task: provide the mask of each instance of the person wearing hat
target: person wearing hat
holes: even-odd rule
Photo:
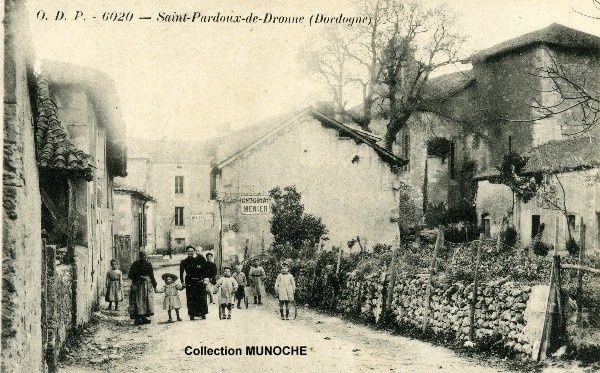
[[[184,286],[186,291],[187,307],[190,320],[194,320],[195,316],[205,320],[208,311],[208,306],[206,296],[206,285],[204,281],[205,277],[206,261],[202,255],[196,255],[196,249],[192,246],[186,246],[187,258],[181,261],[180,268],[180,277]]]
[[[178,278],[177,275],[170,273],[166,273],[161,276],[165,283],[165,285],[155,292],[160,293],[165,293],[163,304],[163,309],[168,310],[168,322],[172,322],[172,315],[171,311],[175,310],[177,321],[182,321],[179,314],[179,310],[181,307],[181,303],[178,295],[178,291],[183,289],[183,286],[179,284],[175,284]]]

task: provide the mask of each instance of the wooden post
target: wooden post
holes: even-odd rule
[[[391,309],[391,305],[393,300],[393,291],[395,286],[396,278],[396,269],[397,257],[400,246],[398,246],[392,253],[391,263],[388,269],[388,278],[389,278],[387,290],[386,297],[384,301],[382,312],[381,322],[385,323],[389,317]]]
[[[425,305],[422,329],[424,333],[428,325],[428,324],[432,285],[433,276],[435,272],[437,256],[440,246],[443,245],[444,238],[443,233],[443,228],[439,227],[436,241],[434,249],[433,256],[430,266],[429,271],[428,281],[426,289],[425,301]]]
[[[314,299],[314,295],[316,278],[316,271],[319,258],[320,254],[322,237],[320,237],[317,246],[315,253],[316,262],[315,263],[315,267],[314,265],[311,281],[311,293],[310,300]]]
[[[501,235],[503,231],[505,224],[505,219],[503,216],[501,223],[500,229],[497,236],[496,245],[496,253],[498,253],[500,252],[501,240]],[[481,237],[480,238],[481,240]]]
[[[336,266],[335,275],[338,276],[339,274],[341,260],[342,252],[342,247],[340,247],[338,251]]]
[[[484,235],[482,232],[479,237],[479,240],[477,248],[476,261],[474,272],[473,294],[472,296],[470,314],[469,340],[474,343],[475,341],[475,332],[474,334],[475,326],[475,313],[477,300],[478,284],[478,276],[481,258],[482,244]]]
[[[554,246],[554,256],[558,255],[559,234],[559,218],[558,214],[555,218],[555,227]]]
[[[557,336],[552,333],[556,330],[556,325],[558,322],[558,332],[562,333],[562,314],[561,295],[560,272],[561,267],[559,254],[553,257],[553,265],[551,270],[550,287],[549,297],[547,307],[542,338],[540,345],[540,349],[537,358],[538,361],[545,359],[549,349],[553,348],[553,342],[557,340]]]
[[[581,301],[583,289],[583,270],[578,268],[577,275],[577,286],[576,290],[577,312],[577,316],[576,321],[579,326],[582,318],[582,308]],[[580,228],[579,249],[579,265],[582,266],[584,265],[585,255],[585,251],[586,241],[585,243],[586,235],[586,225],[582,223]]]

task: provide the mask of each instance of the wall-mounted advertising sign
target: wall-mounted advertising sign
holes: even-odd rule
[[[242,215],[251,215],[270,214],[271,206],[271,199],[269,196],[259,195],[241,195],[240,198],[240,206]]]

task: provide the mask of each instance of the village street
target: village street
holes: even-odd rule
[[[277,306],[271,298],[260,308],[250,305],[249,309],[235,310],[231,320],[219,320],[216,305],[211,305],[207,320],[189,321],[185,308],[181,309],[183,322],[165,323],[167,313],[161,309],[162,294],[156,294],[154,298],[156,312],[151,325],[134,327],[125,312],[124,306],[117,315],[102,311],[99,323],[91,328],[79,347],[70,351],[60,368],[61,372],[109,371],[114,372],[200,372],[235,371],[260,372],[283,371],[386,371],[409,372],[449,371],[454,372],[487,372],[510,371],[492,358],[482,361],[462,356],[446,348],[407,338],[392,335],[302,308],[296,320],[284,321],[279,319]],[[184,349],[189,345],[196,347],[241,347],[257,345],[298,346],[305,345],[309,349],[307,356],[185,356]],[[167,271],[174,273],[179,270],[175,266],[156,270],[156,278],[160,281],[161,274]],[[181,292],[181,300],[185,305],[185,293]]]

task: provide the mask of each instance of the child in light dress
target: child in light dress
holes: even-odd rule
[[[181,284],[176,284],[178,277],[175,275],[170,273],[166,273],[162,275],[162,279],[165,281],[165,285],[156,291],[158,293],[165,293],[163,304],[163,309],[168,310],[168,323],[173,322],[172,315],[172,310],[175,310],[176,316],[177,321],[182,321],[179,314],[179,310],[181,307],[181,303],[179,298],[178,291],[184,288]]]
[[[235,293],[238,287],[238,285],[235,279],[231,277],[231,269],[228,267],[223,267],[223,276],[218,280],[216,285],[219,298],[219,307],[221,307],[221,314],[223,315],[222,319],[231,319],[231,312],[234,301]]]
[[[114,303],[114,311],[118,310],[118,305],[123,299],[122,286],[123,282],[122,277],[122,272],[118,268],[118,262],[114,259],[110,261],[111,269],[107,272],[106,277],[106,285],[105,299],[109,304],[107,309],[111,311],[112,303]]]
[[[289,267],[285,262],[282,266],[281,273],[277,277],[274,288],[278,296],[280,309],[281,319],[284,320],[289,320],[289,305],[290,301],[294,301],[294,295],[296,287],[295,281],[293,275],[289,273]],[[285,317],[284,314],[284,305],[285,307]]]

